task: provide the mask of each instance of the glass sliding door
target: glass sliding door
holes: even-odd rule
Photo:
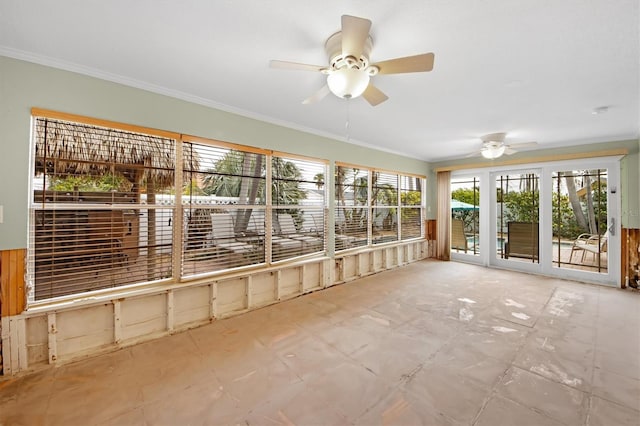
[[[586,169],[584,170],[558,170],[552,172],[553,191],[552,196],[553,243],[552,250],[552,261],[555,268],[580,270],[606,274],[608,270],[609,225],[607,195],[608,189],[608,173],[606,169]]]
[[[477,176],[469,177],[455,177],[451,179],[451,249],[452,253],[461,253],[478,256],[480,253],[480,178]]]
[[[451,259],[525,272],[608,285],[619,285],[621,279],[620,270],[620,221],[621,201],[619,196],[620,178],[620,157],[600,157],[596,158],[531,164],[519,169],[507,166],[490,169],[460,170],[451,176]]]
[[[496,258],[515,262],[539,264],[539,247],[540,175],[538,171],[516,171],[495,175],[496,200],[495,211],[496,235]]]

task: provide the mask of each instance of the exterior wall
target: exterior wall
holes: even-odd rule
[[[26,311],[20,314],[2,318],[4,373],[8,375],[114,350],[148,340],[168,335],[252,310],[379,272],[396,268],[427,257],[428,242],[424,239],[339,254],[333,259],[325,257],[289,263],[270,268],[204,279],[188,283],[121,292],[116,296],[93,297],[73,303],[50,304]]]

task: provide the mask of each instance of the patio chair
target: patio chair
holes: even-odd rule
[[[228,213],[212,213],[211,216],[212,227],[211,236],[211,243],[214,247],[227,250],[237,254],[245,255],[253,252],[257,249],[254,245],[238,240],[235,235],[232,215]]]
[[[582,251],[582,254],[580,262],[584,263],[586,253],[592,253],[594,257],[594,261],[597,254],[598,256],[607,251],[608,239],[608,231],[603,235],[584,233],[579,235],[573,242],[569,261],[571,263],[574,252],[578,251]]]
[[[293,218],[290,214],[278,214],[276,217],[277,219],[274,224],[274,228],[278,229],[278,236],[303,242],[305,247],[311,249],[321,249],[323,244],[323,239],[316,237],[299,233],[295,225]]]
[[[505,258],[514,257],[530,258],[537,261],[539,254],[539,225],[535,222],[520,222],[514,221],[507,223],[507,240],[505,244]]]
[[[466,254],[469,248],[468,243],[464,230],[464,222],[459,219],[451,219],[451,249],[463,250]]]

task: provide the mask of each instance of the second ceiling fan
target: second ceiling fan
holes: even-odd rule
[[[322,66],[275,60],[270,61],[270,67],[279,68],[320,72],[327,75],[327,84],[310,97],[304,100],[305,104],[319,101],[330,92],[341,98],[348,99],[355,98],[362,95],[373,107],[385,101],[389,98],[371,82],[371,77],[380,74],[393,74],[417,72],[427,72],[433,69],[434,53],[428,53],[388,60],[371,64],[369,58],[373,44],[369,31],[371,27],[371,20],[348,15],[343,15],[341,19],[342,30],[329,37],[324,45],[329,61],[329,66]]]

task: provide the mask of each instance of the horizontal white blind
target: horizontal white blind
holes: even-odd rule
[[[423,185],[423,179],[418,177],[400,175],[401,227],[401,239],[404,240],[414,238],[420,238],[423,234],[422,208],[423,202],[423,195],[422,191]]]
[[[191,163],[186,162],[184,171],[182,249],[182,276],[188,276],[264,263],[265,259],[265,247],[266,163],[267,159],[264,154],[199,143],[185,142],[183,146],[183,153],[188,153],[190,158],[198,160]]]
[[[38,300],[171,277],[172,235],[171,224],[174,208],[173,186],[175,162],[174,140],[81,124],[42,118],[35,118],[35,151],[29,252],[31,261],[28,270],[28,280],[31,284],[30,299]]]
[[[320,253],[325,251],[325,182],[326,165],[321,162],[281,156],[273,156],[271,165],[272,175],[272,203],[273,207],[272,224],[272,261],[278,261],[313,253]]]
[[[389,173],[373,171],[372,176],[372,193],[371,197],[372,207],[372,243],[377,244],[389,242],[398,240],[398,211],[397,207],[398,203],[398,175]]]
[[[335,175],[335,227],[336,231],[335,240],[335,251],[368,245],[368,222],[369,218],[368,187],[369,171],[354,167],[337,165]]]

